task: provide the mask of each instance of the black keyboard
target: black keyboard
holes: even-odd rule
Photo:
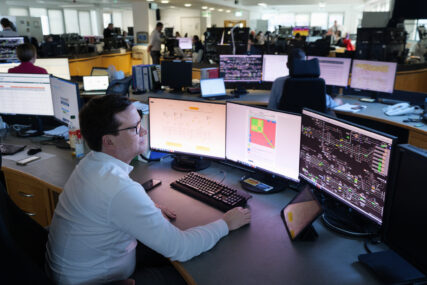
[[[0,144],[0,153],[3,155],[12,155],[22,150],[26,147],[25,145],[21,145],[5,144]]]
[[[252,197],[251,195],[246,193],[246,192],[235,189],[205,177],[197,173],[191,172],[189,174],[171,183],[171,187],[179,191],[195,198],[225,212],[235,207],[241,206],[245,206],[248,199]]]

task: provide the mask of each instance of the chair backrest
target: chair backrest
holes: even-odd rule
[[[279,104],[278,109],[299,113],[301,113],[304,106],[321,112],[326,112],[326,94],[325,81],[321,78],[319,78],[320,72],[319,63],[317,59],[313,59],[308,61],[295,59],[290,69],[290,76],[284,81],[283,92]]]
[[[45,252],[48,233],[45,229],[34,221],[15,205],[7,193],[3,183],[0,182],[0,249],[2,261],[2,273],[0,277],[0,283],[11,284],[53,284],[48,278],[44,271]]]
[[[123,79],[116,80],[112,80],[109,85],[106,91],[106,95],[117,95],[128,96],[129,94],[129,89],[132,79],[132,77],[130,76]]]

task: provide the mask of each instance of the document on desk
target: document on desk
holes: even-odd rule
[[[368,107],[365,105],[361,105],[345,103],[345,104],[335,107],[334,110],[341,111],[350,112],[355,113],[361,111],[359,110],[363,110]]]
[[[11,160],[16,162],[17,161],[30,157],[32,155],[28,155],[26,149],[23,150],[13,155],[11,155],[3,156],[2,158],[6,160]],[[33,163],[41,162],[39,161],[45,160],[56,156],[53,154],[48,153],[44,152],[40,152],[36,154],[40,159]]]

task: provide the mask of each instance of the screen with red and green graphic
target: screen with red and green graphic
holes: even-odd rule
[[[301,116],[280,111],[275,111],[262,108],[243,105],[227,102],[226,146],[226,158],[232,161],[293,180],[298,182],[299,168],[299,156],[300,138],[299,134],[301,127]]]

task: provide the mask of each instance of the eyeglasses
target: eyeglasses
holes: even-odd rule
[[[141,128],[142,120],[140,120],[137,124],[136,126],[129,127],[121,129],[116,130],[113,132],[117,132],[127,130],[135,129],[135,134],[138,135],[139,135],[139,134],[141,130]]]

